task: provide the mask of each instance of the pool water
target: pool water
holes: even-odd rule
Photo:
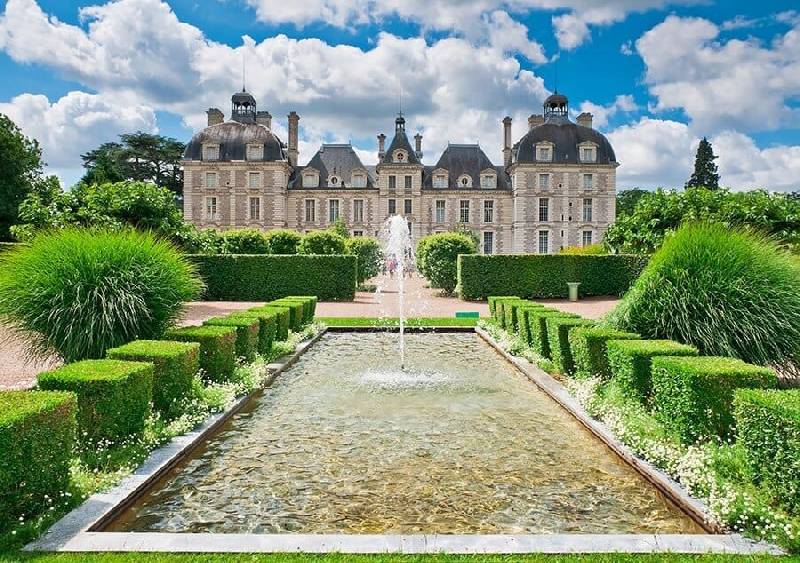
[[[406,335],[406,371],[400,371],[396,333],[343,333],[326,335],[213,437],[157,483],[108,528],[115,531],[251,533],[441,533],[462,534],[585,533],[703,533],[699,527],[475,334],[426,333]]]

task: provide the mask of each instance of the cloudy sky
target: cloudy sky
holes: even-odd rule
[[[321,142],[353,142],[366,164],[375,163],[376,134],[390,133],[401,102],[410,130],[422,132],[426,163],[433,163],[448,142],[479,142],[493,160],[500,162],[501,118],[511,114],[515,140],[525,132],[527,115],[540,112],[543,99],[555,88],[569,97],[572,112],[592,111],[596,126],[610,137],[620,161],[618,187],[682,186],[689,174],[698,138],[709,136],[719,157],[723,183],[737,189],[763,186],[776,190],[800,190],[800,9],[796,0],[739,1],[735,0],[501,0],[117,0],[104,3],[63,0],[0,0],[0,110],[42,143],[49,168],[68,186],[81,176],[80,154],[127,131],[156,131],[185,141],[205,123],[205,109],[216,106],[229,115],[231,93],[242,88],[242,67],[246,68],[246,87],[274,117],[274,129],[285,140],[286,114],[293,109],[301,115],[301,162],[308,161]]]

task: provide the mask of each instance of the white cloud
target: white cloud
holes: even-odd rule
[[[800,112],[788,106],[788,100],[800,95],[800,23],[767,46],[752,39],[719,41],[720,27],[705,19],[670,16],[643,35],[635,44],[647,67],[646,82],[655,99],[654,111],[681,109],[689,116],[694,130],[709,134],[729,129],[753,131],[800,125]]]
[[[534,63],[544,63],[548,60],[540,43],[530,40],[528,36],[528,27],[516,21],[505,11],[497,10],[486,16],[485,21],[488,32],[489,44],[503,52],[518,52]]]
[[[760,188],[766,187],[773,190],[788,191],[800,190],[800,146],[789,146],[781,145],[760,149],[750,137],[737,132],[725,131],[716,136],[712,140],[715,152],[719,157],[718,161],[723,183],[739,189]]]
[[[605,106],[596,104],[589,101],[581,102],[577,113],[588,112],[593,114],[593,126],[598,129],[602,129],[607,125],[610,118],[620,113],[630,113],[639,109],[632,95],[618,95],[613,102]]]

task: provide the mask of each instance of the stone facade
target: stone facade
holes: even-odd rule
[[[387,218],[395,213],[407,218],[413,240],[432,233],[448,231],[461,222],[479,234],[482,251],[494,253],[527,252],[555,253],[561,248],[600,242],[607,227],[615,219],[616,158],[608,141],[591,127],[591,114],[582,114],[575,123],[569,120],[565,98],[557,94],[545,101],[545,114],[530,116],[528,133],[512,146],[510,117],[503,120],[503,166],[494,165],[479,146],[449,144],[435,165],[422,163],[422,136],[417,133],[413,149],[405,132],[405,120],[401,115],[395,122],[395,132],[387,150],[383,133],[378,136],[378,166],[364,166],[350,144],[324,144],[305,166],[298,166],[298,115],[293,112],[288,116],[289,132],[288,146],[272,133],[269,112],[256,112],[255,100],[245,92],[234,94],[230,121],[224,122],[218,109],[209,109],[209,126],[193,137],[184,154],[184,217],[201,228],[289,228],[304,232],[326,228],[341,219],[354,235],[376,235]]]

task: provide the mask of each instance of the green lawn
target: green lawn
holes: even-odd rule
[[[399,318],[348,317],[317,317],[315,320],[328,326],[337,327],[395,327],[399,326]],[[471,318],[439,317],[421,317],[419,318],[410,318],[406,319],[406,326],[413,327],[474,327],[479,319]]]

